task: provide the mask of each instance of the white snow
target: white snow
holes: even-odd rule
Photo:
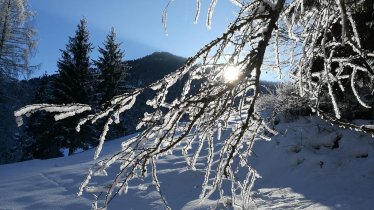
[[[54,116],[56,121],[60,120],[82,113],[86,111],[90,111],[91,109],[90,105],[80,104],[59,105],[51,104],[36,104],[32,105],[28,105],[14,112],[14,115],[16,118],[17,125],[20,126],[23,124],[22,116],[26,115],[27,116],[37,111],[44,111],[54,113],[59,113]]]
[[[252,194],[253,199],[251,203],[253,209],[371,209],[374,205],[374,138],[361,133],[334,127],[315,117],[305,117],[292,122],[278,124],[275,129],[280,133],[270,141],[256,140],[250,161],[260,177],[255,183]],[[94,198],[91,194],[84,191],[82,197],[77,197],[78,189],[88,172],[90,166],[94,163],[92,159],[95,153],[94,149],[68,157],[45,160],[35,160],[0,166],[0,209],[64,209],[73,210],[90,209]],[[230,196],[222,200],[216,200],[219,195],[214,195],[210,198],[203,201],[199,200],[199,196],[205,176],[201,169],[207,160],[208,152],[206,148],[210,145],[205,144],[202,153],[207,155],[197,159],[196,170],[191,171],[183,156],[182,146],[176,148],[173,154],[157,160],[158,177],[163,195],[172,209],[192,210],[197,209],[232,209]],[[165,209],[161,199],[150,179],[146,179],[137,183],[130,183],[127,194],[116,197],[109,205],[108,209],[132,209],[136,210]],[[128,136],[123,138],[105,143],[102,152],[102,157],[121,149],[121,142],[134,136]],[[106,182],[105,177],[100,177],[100,181]],[[109,169],[108,174],[117,172]],[[93,192],[101,189],[92,188]],[[192,145],[193,149],[199,145]]]

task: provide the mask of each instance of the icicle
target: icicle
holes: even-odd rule
[[[354,35],[355,40],[359,48],[363,47],[361,45],[361,43],[360,36],[358,32],[356,24],[354,20],[350,11],[347,11],[348,19],[350,21],[352,29],[353,29]],[[343,0],[339,0],[341,1]]]
[[[169,0],[163,12],[162,17],[162,24],[165,34],[168,35],[167,30],[167,17],[168,9],[171,4],[174,0]]]
[[[87,186],[89,182],[92,177],[93,172],[92,169],[89,169],[89,172],[85,179],[82,183],[79,189],[79,192],[76,194],[79,196],[81,196],[85,187]]]
[[[119,195],[126,194],[127,194],[128,190],[128,186],[129,187],[127,182],[122,185],[121,186],[119,190]]]
[[[263,120],[262,122],[262,125],[266,130],[274,135],[278,135],[278,132],[275,130],[270,128],[267,124],[267,122],[266,124]]]
[[[202,185],[203,187],[201,193],[199,197],[201,198],[204,197],[206,191],[209,184],[208,185],[211,170],[212,164],[214,157],[214,145],[212,133],[211,135],[208,139],[208,157],[206,170],[203,185]]]
[[[152,170],[152,177],[153,183],[156,188],[157,191],[160,195],[161,199],[165,206],[167,210],[171,210],[171,209],[168,205],[164,197],[161,192],[161,189],[159,181],[157,176],[156,161],[154,157],[153,156],[151,160]]]
[[[217,134],[217,140],[221,140],[222,130],[222,123],[218,123]]]
[[[196,12],[194,20],[194,24],[197,24],[198,22],[198,21],[200,14],[201,4],[201,0],[196,0]]]
[[[372,107],[368,105],[364,102],[363,102],[358,94],[358,93],[355,87],[355,78],[357,70],[358,69],[354,68],[353,69],[351,77],[351,88],[355,96],[357,101],[364,107],[366,108],[370,108]]]
[[[109,130],[109,125],[113,123],[113,121],[110,117],[104,126],[102,133],[99,139],[99,145],[98,145],[96,150],[95,152],[94,159],[96,160],[98,158],[103,146],[107,133]]]
[[[337,103],[334,95],[333,92],[332,88],[330,83],[328,83],[328,90],[333,106],[336,118],[339,119],[341,118],[341,115],[340,110]]]
[[[212,21],[213,13],[216,5],[218,1],[219,0],[212,0],[208,10],[207,20],[206,25],[208,29],[211,29]]]
[[[198,138],[200,138],[199,141],[199,145],[192,159],[190,164],[189,165],[191,166],[192,170],[196,170],[195,165],[202,149],[204,144],[205,139],[207,134],[203,134],[203,135]]]

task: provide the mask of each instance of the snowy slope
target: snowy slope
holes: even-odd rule
[[[374,209],[374,138],[357,132],[336,128],[316,118],[303,118],[295,122],[277,125],[277,127],[281,134],[269,142],[258,141],[255,149],[257,155],[252,158],[256,168],[263,178],[257,180],[254,194],[256,205],[264,209],[272,208],[307,209]]]
[[[254,153],[251,161],[262,178],[258,179],[255,185],[253,193],[253,209],[374,209],[374,138],[358,133],[333,127],[316,118],[303,118],[293,122],[279,124],[276,128],[281,133],[270,141],[259,140],[255,144]],[[52,159],[48,160],[35,160],[19,163],[0,166],[0,209],[67,209],[71,210],[80,209],[90,209],[93,196],[84,192],[83,198],[75,196],[80,184],[93,161],[94,150],[90,150],[70,157]],[[229,204],[230,200],[219,201],[215,199],[202,201],[197,200],[203,180],[203,173],[199,171],[189,171],[180,152],[176,152],[158,161],[159,177],[162,184],[162,190],[170,206],[174,209],[190,210],[195,209],[232,209]],[[118,197],[111,202],[108,209],[165,209],[151,183],[146,180],[142,184],[131,186],[127,195]],[[103,155],[116,151],[128,136],[114,141],[107,142],[104,147]]]

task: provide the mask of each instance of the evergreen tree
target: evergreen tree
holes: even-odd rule
[[[98,60],[94,61],[95,65],[99,71],[99,77],[98,92],[100,92],[100,96],[99,96],[101,104],[106,102],[114,96],[123,92],[126,88],[125,79],[127,72],[128,67],[126,63],[123,59],[124,55],[124,51],[120,50],[121,43],[116,43],[116,33],[113,27],[110,32],[107,36],[105,42],[103,43],[104,47],[103,48],[99,47],[99,51],[100,55]]]
[[[17,78],[21,72],[27,77],[36,66],[29,66],[29,58],[36,45],[36,43],[33,38],[35,31],[30,24],[30,21],[33,16],[33,13],[29,11],[27,1],[25,0],[0,0],[0,72],[10,77]]]
[[[84,17],[78,25],[74,37],[69,37],[69,41],[66,46],[66,50],[61,50],[62,54],[61,59],[57,62],[58,70],[58,76],[54,83],[54,91],[53,95],[55,103],[83,103],[90,104],[92,101],[91,92],[92,94],[92,89],[93,77],[89,55],[93,48],[91,43],[89,41],[89,33],[87,29],[87,23]]]
[[[62,50],[62,56],[57,65],[58,67],[58,76],[54,81],[52,87],[52,103],[63,104],[72,103],[93,104],[93,75],[89,55],[93,48],[91,43],[89,41],[89,33],[87,29],[87,24],[85,18],[83,18],[78,25],[74,37],[69,37],[69,41],[65,50]],[[87,128],[78,133],[76,132],[75,127],[79,119],[79,116],[62,121],[59,121],[54,124],[60,128],[56,134],[55,140],[63,142],[61,146],[69,149],[69,156],[78,148],[87,149],[93,144],[94,140],[92,136],[93,130],[91,127],[87,126]]]
[[[99,51],[100,55],[98,59],[94,63],[98,71],[98,80],[97,91],[98,104],[105,104],[116,95],[123,93],[126,89],[126,76],[128,67],[127,63],[123,59],[124,55],[124,51],[120,50],[121,43],[116,43],[116,33],[113,27],[110,32],[107,36],[103,44],[103,47],[99,47]],[[115,138],[120,136],[124,134],[126,127],[124,121],[121,121],[121,123],[113,125],[113,127],[110,132],[110,138]]]
[[[45,159],[57,157],[61,157],[63,155],[60,150],[62,146],[62,141],[56,138],[56,134],[59,128],[54,119],[53,114],[46,112],[39,112],[34,114],[26,121],[26,125],[24,129],[24,134],[18,139],[18,143],[21,150],[22,155],[21,160],[35,159]],[[34,93],[33,102],[36,103],[47,103],[51,102],[51,76],[44,75],[40,80],[37,85],[38,87]]]

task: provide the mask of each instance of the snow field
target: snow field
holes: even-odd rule
[[[253,191],[251,204],[253,209],[371,209],[374,205],[374,138],[361,133],[334,127],[315,117],[304,117],[292,122],[281,123],[276,126],[279,135],[273,137],[271,141],[257,140],[250,161],[260,176],[255,183]],[[0,209],[67,209],[71,210],[90,209],[93,198],[91,194],[84,192],[82,197],[77,197],[78,189],[89,168],[93,163],[94,149],[68,157],[45,160],[35,160],[0,166]],[[190,170],[182,154],[182,144],[171,154],[159,159],[157,163],[158,177],[161,183],[161,190],[172,209],[192,210],[197,209],[233,209],[230,196],[220,201],[218,194],[213,194],[211,198],[202,201],[198,199],[204,179],[204,160],[206,163],[207,153],[205,147],[196,165],[196,170]],[[116,197],[109,205],[108,209],[132,209],[136,210],[157,209],[166,209],[149,176],[143,180],[134,180],[129,187],[127,194]],[[124,138],[104,143],[102,156],[108,155],[119,149],[122,141],[132,136],[128,136]],[[108,169],[108,177],[96,177],[90,184],[111,182],[109,177],[116,174],[116,166]],[[219,152],[219,141],[217,140],[215,152]],[[236,126],[233,120],[229,126]],[[225,130],[222,135],[228,135]],[[193,145],[194,150],[198,145]]]

